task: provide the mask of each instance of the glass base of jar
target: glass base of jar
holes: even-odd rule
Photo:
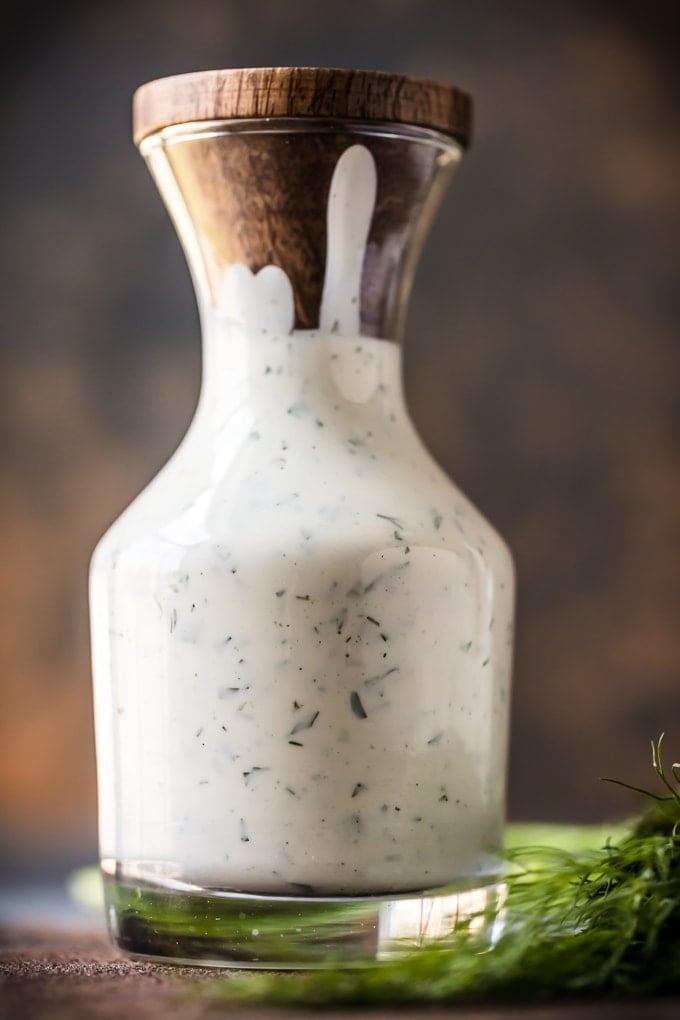
[[[444,888],[393,896],[342,898],[252,896],[173,883],[157,884],[108,874],[103,870],[107,913],[112,938],[119,948],[137,958],[187,965],[234,968],[295,969],[369,965],[392,960],[443,938],[455,945],[455,936],[472,930],[490,947],[501,932],[505,885],[495,877],[480,885],[480,878],[455,883]]]

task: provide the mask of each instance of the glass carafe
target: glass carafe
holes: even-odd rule
[[[91,609],[102,860],[111,933],[121,947],[138,955],[244,966],[304,966],[375,959],[453,931],[462,917],[476,925],[498,895],[504,802],[514,572],[506,546],[428,454],[411,423],[403,397],[400,341],[411,279],[426,230],[469,135],[469,100],[456,89],[395,75],[306,69],[266,69],[191,74],[148,84],[136,94],[135,136],[180,235],[195,283],[203,334],[203,384],[195,416],[175,455],[100,541],[91,564]]]

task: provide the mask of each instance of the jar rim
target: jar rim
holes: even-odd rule
[[[291,118],[408,125],[436,131],[454,139],[465,148],[469,145],[472,131],[472,101],[467,93],[456,87],[424,78],[379,71],[299,67],[271,67],[198,71],[157,79],[141,85],[133,96],[133,136],[136,145],[159,130],[183,123],[221,120]]]

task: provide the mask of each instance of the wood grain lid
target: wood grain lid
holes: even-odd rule
[[[294,67],[290,68],[257,68],[203,71],[162,78],[143,85],[135,92],[133,106],[133,137],[137,145],[148,135],[173,125],[206,120],[269,118],[316,118],[328,120],[397,123],[435,130],[451,137],[465,147],[471,141],[472,101],[466,93],[454,87],[415,77],[389,73],[336,69]]]

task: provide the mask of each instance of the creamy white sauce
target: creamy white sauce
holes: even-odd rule
[[[502,824],[513,594],[512,562],[500,539],[429,457],[411,425],[402,397],[400,348],[391,341],[354,336],[362,253],[376,191],[365,149],[356,145],[338,162],[329,211],[329,264],[319,331],[293,332],[292,290],[283,270],[268,266],[255,276],[243,265],[228,268],[216,308],[204,307],[205,381],[195,420],[175,456],[101,541],[92,564],[92,615],[102,857],[141,877],[254,893],[360,895],[431,888],[494,871]],[[355,212],[344,226],[336,203]]]

